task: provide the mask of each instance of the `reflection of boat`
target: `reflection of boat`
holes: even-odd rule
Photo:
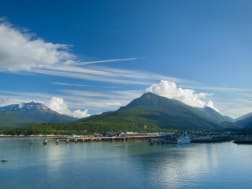
[[[177,144],[187,144],[191,143],[191,139],[189,135],[185,134],[182,135],[177,138]]]
[[[165,136],[154,138],[149,139],[149,143],[153,145],[154,144],[177,144],[177,141],[175,136],[173,135],[167,135]]]
[[[43,142],[44,146],[45,145],[49,142],[48,141],[46,138]]]
[[[212,141],[212,137],[208,135],[204,135],[206,136],[197,136],[193,137],[191,142],[194,143],[201,143],[202,141],[202,143],[206,142],[207,143]]]
[[[149,142],[151,145],[156,144],[163,144],[164,140],[165,139],[156,138],[152,138],[148,140],[150,141]]]

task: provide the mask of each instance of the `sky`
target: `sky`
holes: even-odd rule
[[[162,96],[179,100],[191,106],[198,107],[208,106],[225,115],[231,116],[235,118],[252,111],[252,62],[252,1],[246,0],[155,0],[137,1],[109,0],[105,1],[91,0],[60,1],[36,0],[1,0],[0,11],[0,106],[31,101],[42,102],[57,112],[78,117],[83,117],[107,111],[115,110],[146,92],[152,92]]]

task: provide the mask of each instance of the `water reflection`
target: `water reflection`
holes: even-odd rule
[[[183,186],[183,185],[188,186],[193,184],[192,181],[195,180],[199,180],[203,175],[208,173],[212,170],[218,168],[218,156],[216,148],[216,145],[202,144],[191,145],[185,146],[170,145],[158,146],[145,146],[134,144],[134,146],[128,147],[127,145],[126,151],[129,156],[128,163],[130,163],[129,169],[130,167],[132,172],[135,168],[144,169],[148,176],[153,182],[157,183],[174,188],[179,188]]]
[[[37,189],[42,188],[53,189],[57,187],[69,189],[74,187],[81,188],[97,188],[124,189],[132,188],[157,189],[172,188],[176,189],[201,188],[205,189],[216,188],[231,188],[235,186],[241,185],[245,188],[252,188],[252,184],[250,181],[252,174],[252,164],[251,160],[252,154],[251,146],[237,146],[231,143],[213,144],[195,144],[184,146],[170,145],[150,146],[147,142],[139,141],[134,141],[125,143],[117,142],[95,143],[61,144],[49,143],[46,147],[42,143],[42,139],[0,139],[0,158],[11,160],[4,166],[0,165],[0,188],[26,189],[28,188]]]
[[[174,188],[178,188],[182,185],[190,186],[192,180],[199,180],[201,176],[207,173],[212,169],[218,167],[217,157],[216,159],[217,154],[215,149],[213,146],[205,145],[195,145],[187,148],[185,147],[181,150],[180,148],[176,149],[176,148],[171,151],[173,152],[168,153],[161,163],[157,164],[158,165],[157,170],[160,170],[160,180],[167,185]],[[169,153],[173,153],[172,155]]]

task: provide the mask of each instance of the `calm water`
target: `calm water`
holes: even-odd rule
[[[56,144],[50,143],[46,146],[42,146],[42,139],[0,139],[0,159],[7,159],[10,161],[6,164],[0,164],[0,189],[54,189],[58,188],[65,189],[79,188],[92,189],[104,188],[117,189],[131,188],[140,189],[187,188],[200,188],[204,189],[223,188],[233,188],[252,189],[252,146],[246,145],[236,145],[231,143],[209,144],[195,144],[184,146],[171,145],[155,146],[151,146],[147,143],[143,141],[137,141],[125,143],[118,142],[112,143],[107,142],[103,143]]]

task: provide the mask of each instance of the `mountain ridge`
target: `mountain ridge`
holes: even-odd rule
[[[245,129],[252,129],[252,113],[247,113],[249,114],[246,114],[242,116],[235,120],[235,123],[241,127]]]
[[[151,93],[146,93],[141,96],[133,100],[125,106],[121,107],[117,110],[103,113],[98,115],[94,115],[89,117],[80,119],[76,121],[68,123],[60,123],[36,124],[27,127],[23,127],[19,129],[7,131],[6,133],[13,134],[21,133],[26,134],[52,133],[65,134],[70,134],[74,133],[83,134],[102,133],[108,131],[125,131],[146,132],[169,131],[222,131],[230,128],[235,129],[236,125],[230,122],[228,118],[210,108],[198,108],[189,106],[177,100],[167,98]]]
[[[151,93],[145,93],[140,97],[132,101],[127,105],[118,109],[118,110],[110,112],[106,112],[102,114],[93,116],[79,120],[79,124],[85,126],[86,124],[98,126],[107,125],[111,121],[120,128],[122,124],[128,127],[131,125],[137,126],[143,129],[145,127],[149,125],[150,128],[172,129],[185,130],[219,130],[234,126],[226,118],[211,108],[211,113],[206,113],[203,108],[197,108],[189,106],[177,100],[171,99],[164,97]]]
[[[6,106],[0,107],[0,127],[12,127],[23,126],[32,124],[49,122],[56,123],[68,122],[75,121],[76,119],[69,116],[60,114],[52,110],[43,104],[34,102],[30,102],[28,103],[14,104]]]

